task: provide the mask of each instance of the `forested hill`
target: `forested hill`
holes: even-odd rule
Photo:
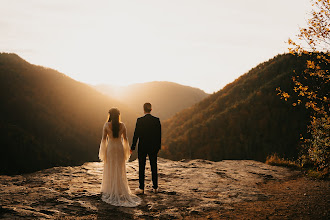
[[[237,79],[216,93],[211,95],[191,108],[181,111],[172,118],[163,123],[164,128],[162,157],[178,160],[184,158],[200,158],[218,161],[224,159],[252,159],[262,161],[269,155],[276,152],[281,156],[296,157],[298,152],[297,147],[301,134],[305,134],[308,120],[307,110],[302,106],[294,107],[280,98],[277,94],[276,88],[280,86],[283,91],[291,91],[293,87],[291,78],[293,70],[299,72],[305,67],[306,57],[297,57],[286,53],[286,55],[279,55],[272,59],[259,65]]]
[[[122,119],[128,128],[130,139],[134,128],[137,115],[123,104],[100,93],[90,86],[76,81],[54,70],[30,64],[15,54],[0,53],[0,111],[1,115],[0,122],[0,174],[10,174],[28,172],[52,166],[81,164],[86,161],[93,161],[97,160],[98,151],[103,124],[106,120],[109,108],[113,106],[119,107],[122,113]]]
[[[154,82],[140,83],[127,86],[119,87],[115,87],[108,85],[99,85],[95,86],[98,90],[110,96],[115,98],[128,105],[132,109],[137,112],[143,115],[143,110],[142,105],[146,102],[151,102],[153,106],[152,114],[156,115],[162,120],[168,119],[173,116],[178,112],[193,105],[197,103],[208,96],[208,94],[201,90],[197,88],[186,86],[171,82],[159,81]]]

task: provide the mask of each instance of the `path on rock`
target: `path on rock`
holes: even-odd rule
[[[79,217],[89,219],[150,219],[154,218],[163,219],[180,219],[192,216],[199,217],[206,216],[206,213],[213,213],[213,218],[221,211],[225,212],[232,210],[234,205],[259,201],[266,201],[271,199],[270,195],[258,186],[266,181],[279,182],[286,180],[298,173],[298,171],[292,171],[286,168],[267,165],[263,163],[249,160],[231,160],[216,162],[201,160],[172,161],[160,158],[158,163],[160,192],[154,195],[148,185],[145,194],[140,196],[143,201],[141,205],[135,208],[115,207],[100,201],[100,187],[103,168],[103,164],[95,162],[73,167],[56,167],[29,174],[13,176],[0,176],[0,217],[10,219],[16,217],[46,218]],[[138,162],[134,161],[127,164],[127,174],[130,186],[133,191],[138,185]],[[151,180],[149,164],[147,165],[146,178],[148,184]]]

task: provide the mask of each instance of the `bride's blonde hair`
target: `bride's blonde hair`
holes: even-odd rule
[[[108,122],[112,122],[112,128],[113,136],[114,138],[118,138],[119,136],[119,129],[120,117],[120,113],[119,109],[114,107],[109,110]]]

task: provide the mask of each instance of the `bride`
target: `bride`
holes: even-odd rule
[[[103,201],[112,205],[118,206],[133,207],[137,206],[141,203],[141,199],[135,195],[132,194],[128,185],[128,181],[126,175],[126,163],[130,156],[130,150],[128,141],[126,128],[124,123],[120,122],[120,111],[116,108],[111,108],[109,111],[109,117],[108,121],[104,125],[102,138],[99,151],[99,157],[104,163],[103,177],[101,186],[102,198]]]

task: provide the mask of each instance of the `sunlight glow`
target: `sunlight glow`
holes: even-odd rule
[[[170,81],[201,88],[207,92],[214,92],[260,63],[265,61],[280,53],[287,52],[287,39],[295,35],[298,31],[298,25],[304,24],[309,5],[309,0],[282,0],[272,1],[256,0],[250,1],[178,0],[161,1],[147,0],[96,1],[84,0],[63,0],[51,1],[35,0],[31,1],[17,0],[0,0],[0,27],[3,33],[0,37],[0,52],[15,52],[31,63],[56,69],[77,80],[91,84],[104,84],[125,85],[153,81]]]

